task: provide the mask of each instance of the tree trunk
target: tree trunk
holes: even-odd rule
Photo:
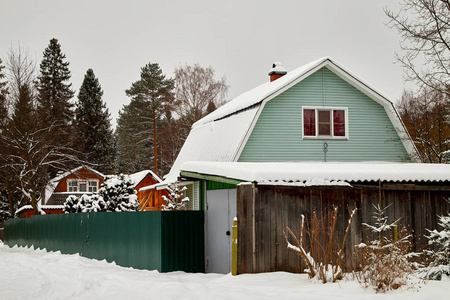
[[[7,193],[9,204],[9,209],[11,218],[13,218],[15,213],[15,203],[12,190],[12,185],[10,181],[8,181]]]
[[[157,176],[158,174],[158,168],[157,149],[157,137],[156,132],[157,134],[156,127],[156,115],[155,108],[153,108],[152,110],[153,116],[152,114],[153,120],[153,137],[154,155],[154,172]]]

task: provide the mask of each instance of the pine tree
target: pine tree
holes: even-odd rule
[[[0,132],[2,132],[3,127],[6,125],[7,121],[8,114],[7,97],[8,91],[7,86],[7,82],[3,80],[5,79],[5,73],[4,75],[3,70],[5,67],[1,59],[0,60]]]
[[[61,47],[57,39],[51,39],[49,45],[45,50],[43,54],[43,59],[40,65],[40,75],[37,82],[38,96],[38,110],[41,121],[46,125],[56,125],[53,135],[56,136],[56,141],[62,144],[66,144],[68,142],[70,130],[70,125],[73,120],[73,105],[70,101],[74,95],[74,91],[71,89],[71,85],[68,81],[72,78],[68,67],[70,63],[65,61],[66,56],[61,51]]]
[[[29,132],[33,132],[37,128],[35,118],[36,114],[35,112],[34,97],[32,93],[32,89],[29,85],[25,84],[20,87],[19,92],[19,98],[14,106],[14,111],[12,116],[11,125],[14,129],[14,132],[19,135],[25,137]]]
[[[99,171],[105,173],[109,173],[113,171],[113,165],[115,152],[114,143],[114,139],[110,121],[110,115],[105,103],[102,99],[103,92],[99,83],[92,69],[88,69],[78,95],[78,101],[75,114],[75,126],[78,138],[76,148],[86,154],[86,160],[91,163],[95,164]]]
[[[151,112],[147,103],[141,99],[137,98],[131,100],[130,104],[124,105],[123,109],[119,112],[119,117],[117,123],[116,133],[117,145],[116,170],[120,173],[134,173],[146,169],[150,169],[152,166],[152,140],[148,131],[149,126],[151,129]]]
[[[157,63],[150,63],[141,68],[141,79],[133,83],[130,89],[126,90],[126,94],[133,99],[137,99],[145,101],[148,105],[151,112],[151,116],[153,136],[154,170],[155,174],[158,174],[158,154],[157,122],[163,113],[164,107],[164,103],[172,99],[171,95],[174,85],[174,81],[171,79],[166,79],[165,75],[162,74],[162,71]]]

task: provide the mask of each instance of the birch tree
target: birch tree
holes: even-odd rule
[[[400,45],[403,52],[396,55],[397,60],[403,65],[407,79],[415,82],[422,88],[426,87],[444,93],[448,93],[447,86],[450,82],[450,0],[402,0],[400,11],[396,12],[388,9],[384,9],[386,14],[390,20],[390,25],[398,31],[401,37]]]

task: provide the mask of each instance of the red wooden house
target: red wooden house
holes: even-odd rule
[[[89,167],[81,166],[70,171],[60,174],[49,182],[46,187],[44,194],[41,198],[41,205],[63,205],[69,195],[74,195],[78,197],[84,194],[89,194],[96,193],[105,179],[105,175]]]

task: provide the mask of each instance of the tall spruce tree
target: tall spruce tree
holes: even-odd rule
[[[14,109],[10,126],[12,128],[14,128],[14,133],[15,133],[21,136],[27,136],[28,132],[33,132],[37,127],[36,121],[35,119],[36,115],[33,91],[32,92],[32,87],[27,84],[23,84],[19,89],[19,97],[14,105]]]
[[[116,135],[117,143],[116,170],[120,173],[133,173],[152,168],[152,149],[153,141],[149,132],[149,127],[151,130],[151,113],[150,108],[147,102],[139,98],[133,100],[127,105],[125,105],[119,113],[119,117],[117,121]]]
[[[158,175],[158,133],[157,124],[164,111],[165,104],[168,100],[172,99],[171,94],[174,86],[174,82],[171,78],[167,79],[160,68],[159,64],[155,63],[149,63],[141,68],[141,73],[140,75],[141,79],[133,83],[130,89],[126,90],[126,94],[133,99],[143,101],[149,106],[151,113],[151,127],[153,139],[153,152],[154,172]]]
[[[46,126],[54,125],[53,135],[56,137],[56,141],[61,144],[66,144],[69,142],[70,130],[70,125],[73,120],[73,104],[70,100],[74,97],[74,92],[71,88],[71,83],[69,83],[71,76],[68,66],[69,62],[65,61],[66,56],[61,51],[61,47],[56,38],[50,40],[49,46],[44,50],[43,59],[40,65],[40,74],[37,81],[38,97],[38,112],[41,122]]]
[[[7,121],[8,114],[7,97],[8,91],[7,87],[7,83],[5,79],[5,75],[3,70],[5,67],[3,64],[2,60],[0,58],[0,133],[1,133],[4,126],[6,125]]]
[[[79,91],[77,104],[75,114],[75,127],[77,134],[76,146],[81,152],[85,153],[87,161],[95,165],[98,170],[104,173],[112,173],[114,166],[114,159],[115,151],[113,133],[111,128],[110,115],[105,103],[102,100],[103,93],[101,86],[92,69],[88,69]]]

